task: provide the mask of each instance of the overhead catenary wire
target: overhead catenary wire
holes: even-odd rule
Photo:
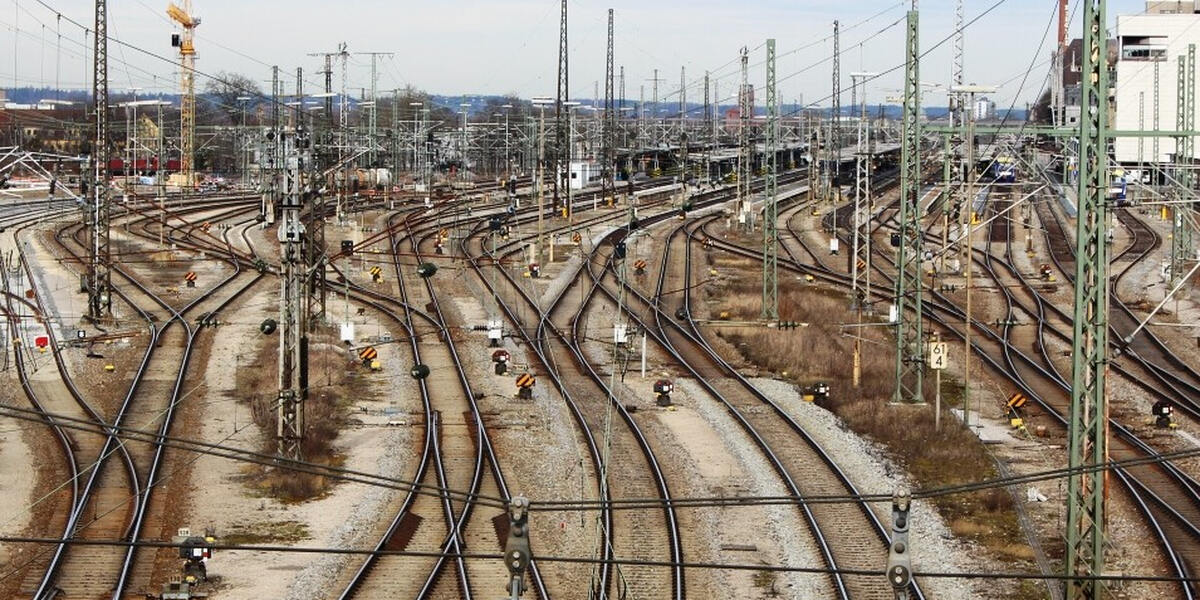
[[[649,560],[617,557],[610,559],[534,554],[533,559],[544,563],[583,564],[604,564],[618,566],[789,573],[833,574],[886,577],[886,570],[794,566],[771,564]],[[374,556],[387,556],[500,561],[504,560],[504,554],[407,550],[382,550],[326,547],[225,544],[218,542],[204,544],[215,551],[243,551],[247,552]],[[1047,573],[963,571],[959,572],[914,570],[912,575],[918,578],[1055,581],[1084,580],[1107,582],[1148,582],[1189,583],[1200,582],[1200,577],[1184,577],[1147,574],[1130,574],[1086,575]],[[66,541],[67,545],[129,547],[151,549],[175,549],[182,546],[177,542],[142,540],[133,542],[121,540],[92,539]],[[50,544],[64,543],[55,538],[0,536],[0,543]]]
[[[320,474],[334,479],[419,493],[447,499],[472,501],[499,508],[507,505],[505,499],[482,494],[475,494],[342,468],[301,461],[281,459],[275,456],[238,448],[122,427],[102,426],[84,419],[53,413],[45,413],[60,427],[103,435],[110,433],[131,441],[161,444],[168,447],[256,464],[272,464],[283,470]],[[777,505],[804,505],[869,502],[891,502],[891,493],[852,495],[812,495],[801,498],[790,496],[722,496],[663,499],[655,498],[633,498],[609,500],[531,500],[531,511],[598,510],[607,507],[618,509],[661,508],[669,504],[678,507],[727,507]],[[961,484],[913,490],[913,499],[926,499],[1060,479],[1079,474],[1154,465],[1200,457],[1200,448],[1109,462],[1102,465],[1055,469]],[[42,424],[46,421],[38,411],[0,404],[0,415]]]

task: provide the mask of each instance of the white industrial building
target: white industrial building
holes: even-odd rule
[[[1176,130],[1177,102],[1178,58],[1187,54],[1189,44],[1200,46],[1200,16],[1195,1],[1181,2],[1147,2],[1147,14],[1118,16],[1116,29],[1118,49],[1114,80],[1115,108],[1114,127],[1118,130],[1155,130],[1155,74],[1157,66],[1158,90],[1157,129],[1169,131]],[[1158,138],[1158,156],[1154,157],[1154,138],[1137,138],[1124,137],[1114,139],[1117,162],[1132,164],[1143,162],[1170,162],[1175,151],[1175,139],[1168,137]]]

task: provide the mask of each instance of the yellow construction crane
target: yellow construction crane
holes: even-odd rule
[[[195,64],[194,31],[201,21],[199,17],[195,17],[192,13],[191,0],[184,0],[182,8],[173,3],[168,4],[167,15],[183,28],[183,33],[172,35],[172,45],[179,48],[181,63],[181,151],[179,179],[184,187],[191,187],[195,184],[193,160],[194,155],[195,101],[194,68]]]

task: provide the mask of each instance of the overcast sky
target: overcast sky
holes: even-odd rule
[[[296,67],[304,67],[309,92],[322,85],[322,59],[305,54],[334,51],[345,40],[350,52],[393,52],[395,57],[379,59],[378,89],[387,91],[409,84],[436,94],[554,95],[556,82],[559,0],[443,0],[437,1],[329,0],[195,0],[193,11],[202,18],[196,42],[199,72],[235,71],[260,80],[270,80],[270,65],[279,64],[293,89]],[[637,99],[644,84],[647,101],[652,94],[653,69],[659,69],[662,102],[678,102],[680,67],[687,67],[688,101],[701,102],[703,71],[712,71],[723,100],[729,104],[738,79],[738,48],[750,48],[750,81],[761,87],[765,81],[764,40],[777,38],[780,101],[828,104],[831,87],[832,21],[840,19],[843,86],[849,86],[849,72],[881,72],[902,65],[905,3],[876,0],[850,2],[827,0],[610,0],[606,2],[570,0],[571,96],[590,98],[604,75],[607,8],[615,8],[615,62],[626,69],[626,98]],[[1054,34],[1054,0],[1001,0],[1001,5],[967,28],[965,58],[966,81],[1003,86],[994,98],[1000,106],[1031,101],[1044,85]],[[71,0],[0,0],[0,85],[84,87],[83,32],[67,18],[92,26],[93,3]],[[169,36],[175,29],[166,17],[164,0],[110,0],[110,37],[174,60]],[[172,63],[110,43],[112,89],[176,90],[178,76]],[[951,35],[954,21],[954,0],[921,0],[921,49],[926,50]],[[922,81],[946,84],[951,73],[952,43],[947,42],[928,53],[921,65]],[[370,87],[370,56],[353,55],[348,65],[348,88]],[[896,95],[901,70],[870,83],[866,94],[874,102]],[[1143,1],[1109,0],[1110,16],[1143,11]],[[968,22],[992,6],[996,0],[966,0]],[[944,97],[930,93],[925,104],[944,104]],[[1080,14],[1074,13],[1072,36],[1078,36]],[[335,67],[335,90],[340,88],[340,68]],[[1022,88],[1022,73],[1033,70]]]

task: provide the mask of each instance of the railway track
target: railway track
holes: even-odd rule
[[[1190,572],[1196,532],[1193,519],[1188,516],[1200,502],[1195,497],[1196,483],[1171,465],[1152,467],[1133,474],[1124,471],[1119,476],[1135,506],[1142,514],[1177,577]],[[1029,395],[1065,428],[1065,406],[1062,399],[1049,404],[1042,398],[1063,398],[1068,386],[1061,376],[1013,346],[1011,324],[1005,324],[1000,332],[975,318],[971,326],[981,334],[973,336],[974,349],[987,365]],[[961,339],[964,314],[948,297],[934,290],[926,305],[929,318],[948,333]],[[814,265],[805,267],[792,253],[787,266],[836,285],[845,285],[849,282],[846,276],[822,264],[819,254],[804,246],[798,235],[793,238],[803,246],[802,251],[811,257]],[[1157,452],[1113,420],[1109,424],[1122,440],[1120,449],[1113,452],[1113,459],[1152,456]],[[1195,591],[1189,586],[1179,586],[1184,597],[1193,597]],[[976,248],[973,259],[977,265],[983,263],[982,252]],[[890,275],[885,269],[873,267],[889,283]],[[746,257],[755,256],[749,249],[736,248]],[[1047,344],[1039,341],[1038,347],[1045,353]],[[1049,390],[1057,387],[1058,391],[1039,394],[1039,390]],[[1032,380],[1033,374],[1040,375],[1040,380]],[[1038,306],[1053,306],[1043,301]],[[1027,378],[1038,383],[1024,383]],[[875,292],[886,299],[886,293]],[[1027,290],[1035,293],[1026,282]],[[1008,289],[1000,282],[1000,289]]]

